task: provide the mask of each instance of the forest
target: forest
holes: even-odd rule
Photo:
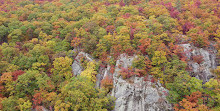
[[[40,111],[44,109],[48,109],[48,111],[110,111],[114,110],[115,104],[115,97],[111,96],[111,91],[114,87],[113,77],[109,76],[102,79],[100,87],[96,87],[96,76],[101,68],[106,68],[109,64],[112,75],[116,67],[116,62],[121,54],[126,54],[129,56],[139,56],[133,62],[132,66],[126,69],[122,68],[119,76],[125,80],[133,79],[131,77],[139,77],[148,78],[148,76],[153,76],[151,82],[160,81],[163,87],[169,90],[166,98],[172,105],[173,110],[178,111],[220,111],[220,1],[216,0],[0,0],[0,111],[29,111],[33,110]],[[210,70],[214,76],[206,81],[200,79],[190,72],[193,68],[187,63],[190,61],[185,54],[184,49],[180,44],[186,44],[190,44],[198,48],[206,50],[213,48],[217,51],[216,56],[216,68]],[[95,59],[92,63],[81,56],[80,60],[84,71],[79,75],[74,74],[71,67],[76,57],[79,52],[85,52]],[[198,64],[204,63],[204,57],[199,55],[192,57],[192,61]]]

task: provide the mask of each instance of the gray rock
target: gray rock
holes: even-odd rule
[[[85,57],[87,61],[93,61],[92,57],[88,54],[84,52],[80,52],[76,57],[72,65],[72,71],[75,76],[80,74],[83,70],[83,67],[81,66],[80,59],[81,57]]]
[[[210,78],[214,77],[214,76],[210,70],[211,69],[215,69],[217,67],[216,60],[216,56],[217,50],[212,46],[210,46],[210,49],[208,49],[198,48],[190,44],[181,44],[180,47],[181,45],[184,49],[185,54],[188,60],[188,64],[192,69],[192,71],[190,71],[191,75],[195,76],[195,77],[200,79],[204,81],[202,82],[207,82]],[[197,63],[193,61],[193,56],[202,56],[204,61],[200,64]]]
[[[159,81],[155,83],[151,83],[150,80],[153,77],[149,76],[148,81],[144,81],[144,77],[131,77],[130,82],[127,80],[122,79],[119,75],[120,70],[119,66],[122,67],[127,68],[132,65],[132,62],[136,56],[130,57],[125,54],[120,54],[120,59],[116,61],[116,65],[114,74],[110,74],[110,67],[108,64],[107,68],[101,69],[100,68],[99,73],[100,74],[96,75],[97,80],[96,81],[96,87],[100,87],[100,83],[103,78],[107,76],[113,76],[113,89],[110,94],[116,98],[115,103],[115,107],[114,111],[160,111],[171,110],[172,108],[171,103],[170,105],[166,99],[166,95],[168,94],[168,90],[167,90],[163,87],[162,86]],[[87,54],[83,52],[80,52],[75,59],[74,63],[72,64],[72,68],[73,72],[75,75],[79,75],[83,70],[80,63],[80,59],[83,55],[88,61],[93,61],[93,59]]]
[[[132,63],[133,59],[138,56],[130,57],[126,56],[128,55],[122,54],[119,60],[117,60],[116,65],[115,71],[113,75],[113,77],[114,87],[112,91],[112,95],[116,98],[114,111],[160,111],[171,110],[172,108],[171,106],[166,99],[166,94],[168,94],[168,90],[162,87],[160,83],[152,83],[150,82],[151,76],[149,76],[149,81],[144,81],[144,77],[134,77],[130,79],[134,82],[131,83],[126,80],[122,79],[122,77],[119,77],[119,71],[122,70],[118,67],[119,65],[122,67],[127,68],[132,65]],[[154,85],[155,87],[152,86]]]

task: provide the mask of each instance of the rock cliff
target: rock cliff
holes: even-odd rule
[[[194,76],[198,78],[199,79],[203,80],[203,82],[207,82],[210,78],[214,77],[214,76],[211,71],[211,70],[216,68],[217,66],[216,60],[216,56],[217,50],[212,46],[206,49],[200,48],[198,48],[190,44],[181,44],[180,47],[181,45],[184,49],[184,53],[188,60],[187,61],[188,65],[190,68],[189,73],[190,71],[191,76]]]
[[[132,62],[135,57],[134,56],[130,57],[124,54],[122,54],[119,59],[118,61],[117,59],[115,71],[113,75],[114,87],[112,91],[112,96],[116,97],[115,106],[115,111],[161,111],[172,110],[171,106],[166,99],[166,95],[168,94],[168,89],[167,91],[164,87],[163,88],[159,82],[153,83],[150,80],[151,77],[149,75],[149,80],[145,81],[143,77],[134,77],[131,79],[132,81],[125,80],[118,76],[121,69],[118,67],[119,65],[122,67],[127,68],[132,65]]]
[[[161,86],[160,82],[151,82],[151,76],[148,77],[147,80],[142,77],[133,77],[129,79],[124,79],[119,75],[121,67],[126,68],[132,65],[133,59],[138,56],[128,56],[125,54],[121,54],[119,58],[116,62],[115,70],[113,74],[110,73],[110,66],[106,66],[108,67],[100,70],[96,77],[97,77],[96,87],[100,87],[101,80],[107,76],[107,75],[113,77],[113,89],[110,94],[116,98],[115,103],[115,111],[159,111],[172,110],[172,106],[167,102],[166,97],[170,91]],[[199,79],[203,80],[203,82],[207,82],[210,78],[214,77],[210,69],[215,69],[217,66],[216,60],[216,56],[217,50],[212,46],[206,49],[196,47],[190,44],[180,44],[184,50],[184,54],[187,59],[187,63],[190,68],[189,69],[190,75],[198,78]],[[72,65],[72,70],[74,75],[78,75],[84,70],[80,62],[80,58],[83,57],[88,61],[94,61],[88,53],[80,52],[76,57],[74,62]]]
[[[144,81],[144,78],[140,77],[134,77],[129,80],[125,80],[121,77],[119,76],[119,72],[121,69],[117,66],[121,65],[119,66],[126,68],[132,65],[132,62],[135,57],[134,55],[130,57],[124,54],[121,54],[118,60],[117,59],[115,70],[113,76],[110,72],[110,66],[109,66],[103,70],[100,70],[99,74],[95,77],[97,77],[97,81],[96,86],[100,86],[100,82],[104,77],[108,75],[112,75],[113,77],[113,91],[112,89],[111,95],[115,97],[116,98],[115,103],[115,107],[114,111],[160,111],[171,110],[172,108],[171,106],[166,99],[166,95],[168,94],[168,90],[161,86],[162,85],[158,82],[153,83],[149,80],[151,79],[150,75],[148,79]],[[83,52],[80,52],[75,59],[75,60],[72,66],[74,75],[78,75],[82,72],[83,68],[80,64],[80,57],[85,57],[87,61],[92,61],[92,58],[87,54]]]

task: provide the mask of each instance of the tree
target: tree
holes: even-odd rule
[[[14,111],[18,110],[17,107],[18,106],[17,102],[17,98],[15,96],[11,96],[5,99],[1,102],[3,106],[3,111]]]
[[[50,90],[53,89],[53,84],[49,77],[43,72],[41,72],[34,70],[28,70],[27,72],[19,76],[16,82],[13,93],[17,96],[21,98],[26,96],[27,95],[34,95],[35,91],[35,90],[42,89]]]
[[[176,0],[176,9],[177,7],[178,11],[181,11],[181,6],[182,8],[180,0]]]
[[[167,62],[166,53],[167,52],[161,51],[156,51],[155,50],[154,55],[152,58],[152,65],[159,66],[160,66],[166,63]]]
[[[15,42],[13,43],[18,42],[22,41],[22,31],[20,29],[16,29],[12,31],[8,36],[9,43],[10,42]]]
[[[6,41],[7,40],[8,28],[3,25],[1,25],[0,28],[0,42]]]
[[[210,82],[206,82],[204,85],[205,87],[204,91],[205,90],[204,92],[209,95],[210,95],[209,99],[208,100],[208,106],[213,106],[217,109],[219,109],[220,101],[220,94],[219,96],[220,90],[220,83],[219,79],[214,79],[212,78],[208,81]]]
[[[0,78],[0,80],[3,84],[3,88],[4,86],[5,90],[3,94],[3,95],[7,95],[7,97],[10,93],[10,92],[14,90],[14,88],[13,83],[14,85],[12,74],[11,72],[6,72],[5,74],[4,72]]]
[[[96,82],[96,77],[97,71],[95,70],[96,66],[97,65],[93,62],[88,62],[87,65],[86,69],[79,75],[86,78],[89,78],[87,79],[93,82]]]
[[[60,58],[55,58],[54,62],[53,60],[53,64],[54,68],[50,71],[52,71],[52,76],[53,74],[52,78],[55,83],[56,85],[57,83],[57,85],[66,80],[70,80],[70,79],[72,76],[71,70],[72,71],[71,67],[72,63],[72,59],[71,59],[67,57],[58,57]]]
[[[101,83],[101,87],[106,88],[108,92],[112,90],[113,86],[113,78],[107,75],[104,79],[102,79]]]
[[[107,110],[111,110],[114,108],[111,106],[115,105],[113,103],[113,99],[107,96],[105,91],[102,91],[104,90],[94,88],[95,84],[90,80],[87,79],[89,78],[85,78],[81,76],[76,78],[74,77],[72,78],[70,83],[66,84],[63,88],[62,86],[61,92],[58,96],[58,99],[56,103],[55,108],[56,111],[63,110],[97,110],[101,111]]]
[[[4,59],[9,62],[11,62],[15,56],[16,56],[19,51],[17,48],[12,47],[5,43],[6,44],[1,45],[3,46],[2,49],[3,59]]]
[[[179,104],[176,104],[174,108],[176,111],[183,111],[187,110],[198,111],[208,111],[208,107],[207,106],[203,104],[199,104],[199,100],[202,99],[202,93],[198,91],[197,92],[193,92],[190,96],[188,96],[181,101],[180,100]]]
[[[177,102],[182,100],[186,95],[190,95],[192,93],[197,91],[201,91],[201,92],[203,91],[202,86],[202,80],[196,79],[195,77],[191,77],[187,74],[181,74],[183,75],[178,75],[174,78],[174,82],[172,83],[167,83],[166,86],[170,91],[169,90],[170,95],[169,93],[168,100],[172,103],[177,103]]]
[[[145,38],[147,39],[140,39],[139,43],[140,41],[140,45],[138,46],[140,50],[142,53],[142,54],[146,54],[147,53],[146,50],[147,49],[150,44],[151,46],[151,39],[149,38]]]
[[[32,108],[32,104],[30,100],[26,100],[22,98],[19,98],[17,102],[18,104],[19,110],[23,111],[27,111],[31,109]]]

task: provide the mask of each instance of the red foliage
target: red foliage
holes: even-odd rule
[[[16,45],[13,47],[20,49],[18,50],[22,50],[22,43],[20,42],[16,42]]]
[[[139,13],[142,13],[144,11],[143,7],[139,7],[138,9]]]
[[[178,18],[179,12],[177,9],[172,6],[171,2],[165,4],[163,2],[162,4],[169,10],[171,17],[176,18]]]
[[[136,67],[135,72],[135,74],[141,76],[143,76],[147,73],[146,70],[141,69],[137,69]]]
[[[147,74],[144,78],[144,81],[148,81],[148,76]]]
[[[168,96],[168,93],[165,91],[162,92],[166,95],[164,96]]]
[[[189,22],[184,22],[186,23],[182,26],[183,32],[183,34],[187,34],[185,33],[187,32],[192,28],[195,26],[193,24]]]
[[[111,65],[110,72],[111,73],[113,74],[115,70],[115,66],[113,65]]]
[[[198,91],[197,92],[193,92],[190,96],[186,96],[187,100],[191,102],[197,103],[199,98],[203,97],[202,96],[202,93]]]
[[[111,25],[107,26],[106,29],[107,33],[109,33],[113,34],[115,30],[115,26]]]
[[[44,111],[44,107],[42,106],[36,106],[35,110],[36,108],[36,111]]]
[[[110,4],[107,0],[104,4],[107,6],[111,5]]]
[[[177,55],[182,61],[186,61],[187,57],[186,58],[185,53],[183,47],[179,46],[180,45],[175,45],[172,43],[169,44],[170,50],[171,50],[173,54]]]
[[[201,1],[199,0],[197,0],[194,5],[199,8],[200,4],[201,6]]]
[[[155,83],[155,79],[153,77],[151,80],[152,83]]]
[[[19,78],[17,77],[25,73],[24,71],[20,70],[12,72],[13,81],[15,81]]]
[[[193,61],[199,64],[200,64],[204,61],[203,56],[199,55],[194,56],[192,57]]]
[[[152,67],[152,65],[151,60],[147,57],[145,57],[145,59],[146,69],[145,69],[148,73]]]
[[[50,2],[54,0],[34,0],[35,3],[42,4],[47,1]]]
[[[28,17],[28,15],[27,14],[23,14],[18,18],[20,22],[21,21],[26,21]]]
[[[120,73],[121,76],[125,79],[129,78],[136,75],[136,76],[140,76],[140,74],[135,72],[135,71],[130,68],[123,68],[122,66]]]
[[[96,5],[93,9],[97,12],[98,12],[98,7]]]
[[[130,47],[126,49],[125,48],[125,52],[130,56],[132,56],[134,53],[134,51],[133,47]]]
[[[0,92],[4,92],[5,88],[2,81],[0,81]],[[0,98],[3,97],[2,93],[1,95],[0,93]]]
[[[131,15],[130,13],[126,13],[122,16],[124,19],[128,19]]]
[[[111,51],[114,58],[116,60],[118,56],[122,53],[122,47],[119,43],[118,45],[116,45],[112,47],[112,51]]]
[[[42,97],[40,92],[36,92],[38,93],[35,93],[32,100],[33,100],[33,107],[35,108],[39,106],[41,106],[41,105],[43,98],[44,97]]]
[[[119,4],[121,7],[125,6],[125,2],[124,4],[123,0],[121,0]]]
[[[179,12],[180,11],[174,10],[172,11],[170,11],[170,16],[174,18],[178,18]]]
[[[147,53],[146,50],[148,47],[149,46],[151,45],[151,39],[149,38],[145,38],[147,39],[142,39],[138,42],[140,42],[140,45],[138,46],[140,50],[143,54],[146,54]]]
[[[131,27],[130,30],[130,40],[133,40],[134,38],[134,34],[136,30],[136,29]]]
[[[105,65],[103,63],[101,64],[100,65],[101,68],[105,68],[107,66]]]

